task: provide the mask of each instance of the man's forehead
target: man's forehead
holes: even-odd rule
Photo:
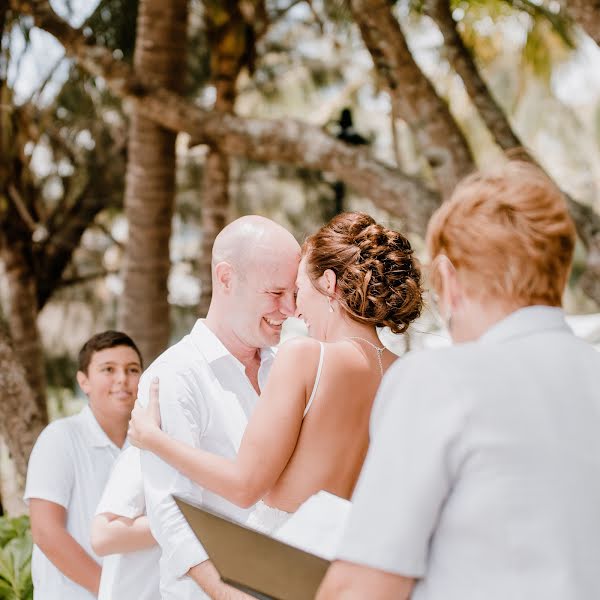
[[[262,288],[267,287],[274,291],[283,291],[295,285],[297,274],[297,267],[292,263],[282,264],[275,261],[267,261],[257,265],[253,271],[253,275],[257,282]]]

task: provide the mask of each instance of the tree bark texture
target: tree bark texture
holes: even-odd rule
[[[504,150],[508,150],[523,146],[522,142],[514,133],[506,116],[493,97],[489,89],[480,74],[471,53],[464,43],[456,27],[456,23],[452,16],[449,0],[426,0],[424,7],[427,14],[434,20],[443,36],[445,56],[454,70],[461,78],[467,92],[477,109],[487,127],[494,137],[498,145]]]
[[[28,383],[25,370],[20,359],[14,353],[5,330],[0,330],[0,396],[2,400],[2,419],[0,419],[0,436],[5,442],[18,474],[24,481],[26,473],[28,460],[35,441],[47,422],[47,418],[36,401],[34,393]]]
[[[212,271],[211,264],[212,250],[216,237],[226,224],[230,206],[229,189],[229,159],[227,155],[217,148],[211,147],[208,152],[204,168],[202,191],[201,222],[202,236],[201,252],[198,261],[198,272],[200,283],[200,296],[198,308],[198,315],[203,318],[207,314],[212,295]]]
[[[128,157],[125,187],[125,214],[130,228],[125,258],[121,326],[137,343],[147,364],[167,347],[170,334],[170,321],[167,283],[170,269],[169,243],[174,205],[175,181],[175,132],[162,127],[134,107],[130,122],[128,145]],[[170,90],[180,90],[184,79],[187,32],[187,0],[142,0],[139,6],[134,64],[135,73],[141,82],[153,82]]]
[[[10,232],[4,232],[0,256],[5,266],[8,287],[8,313],[7,318],[16,359],[22,364],[28,385],[32,392],[36,409],[44,423],[47,423],[45,361],[41,339],[37,325],[37,294],[35,278],[31,261],[30,250],[27,243],[27,232],[20,232],[25,239],[13,228]]]
[[[600,0],[567,0],[567,11],[570,15],[596,43],[600,45]]]
[[[460,179],[473,170],[474,166],[470,151],[464,136],[453,118],[445,101],[438,96],[429,80],[423,74],[412,55],[400,26],[388,0],[350,0],[350,6],[353,17],[359,27],[364,42],[372,57],[376,70],[388,89],[398,115],[407,122],[414,132],[420,150],[428,162],[441,195],[445,199],[449,197]]]
[[[0,502],[3,512],[10,517],[15,517],[27,514],[28,510],[27,506],[23,500],[24,484],[23,476],[19,474],[4,441],[0,437]]]
[[[208,41],[211,58],[211,79],[216,91],[215,110],[225,113],[233,113],[236,96],[236,82],[244,63],[244,59],[248,54],[248,46],[253,44],[254,40],[241,12],[238,0],[228,0],[221,4],[207,4],[205,8]],[[201,215],[202,245],[198,265],[201,292],[197,314],[202,317],[207,314],[212,294],[212,278],[211,261],[212,249],[216,237],[226,224],[230,205],[229,190],[230,172],[229,157],[218,146],[210,146],[204,168]]]

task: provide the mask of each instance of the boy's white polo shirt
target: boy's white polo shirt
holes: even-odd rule
[[[107,555],[104,559],[98,600],[160,600],[159,581],[159,564],[161,553],[159,545],[146,549],[127,553]],[[124,450],[116,461],[95,514],[110,513],[132,519],[145,515],[146,510],[140,460],[140,452],[138,448],[130,446]]]
[[[91,548],[90,535],[91,522],[113,464],[121,451],[108,437],[96,420],[90,408],[86,407],[76,415],[54,421],[45,428],[38,438],[30,456],[24,498],[27,503],[32,498],[48,500],[64,507],[67,512],[66,529],[94,560],[101,564],[103,560],[95,554]],[[95,596],[63,575],[35,544],[32,559],[32,574],[35,600],[94,600]]]

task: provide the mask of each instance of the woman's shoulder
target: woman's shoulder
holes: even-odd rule
[[[277,352],[277,356],[297,357],[297,356],[315,353],[320,351],[320,342],[313,338],[305,336],[298,336],[287,340],[280,345]]]

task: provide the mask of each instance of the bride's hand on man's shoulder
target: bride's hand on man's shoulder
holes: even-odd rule
[[[149,396],[149,401],[147,407],[143,407],[138,400],[136,402],[129,421],[128,434],[129,440],[131,444],[141,449],[150,449],[151,443],[160,428],[159,385],[159,380],[155,377],[150,385]]]

